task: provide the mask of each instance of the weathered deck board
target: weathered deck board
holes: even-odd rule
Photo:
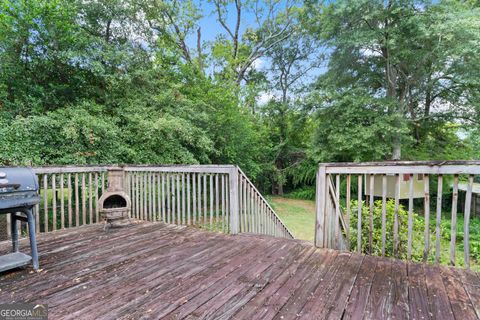
[[[465,270],[411,263],[338,251],[317,249],[304,242],[263,236],[245,235],[232,236],[219,233],[211,233],[189,227],[178,227],[161,223],[143,223],[127,228],[104,232],[101,225],[92,225],[40,235],[39,244],[41,272],[34,273],[28,268],[0,274],[0,304],[23,301],[49,304],[50,319],[136,319],[140,318],[193,319],[376,319],[382,318],[403,319],[480,319],[480,279],[476,273]],[[0,245],[0,254],[8,251],[8,244],[4,243]]]

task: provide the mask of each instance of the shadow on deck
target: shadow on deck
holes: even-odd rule
[[[43,271],[35,273],[29,269],[0,274],[0,303],[23,302],[48,303],[50,319],[146,318],[189,319],[209,318],[214,319],[292,319],[300,317],[307,319],[371,318],[376,319],[394,318],[399,319],[480,319],[480,276],[472,272],[451,268],[409,263],[395,260],[314,248],[308,243],[264,236],[242,235],[235,236],[206,232],[190,227],[178,227],[161,223],[143,223],[127,228],[104,232],[101,225],[82,227],[39,236],[40,265]],[[8,250],[6,245],[0,245],[0,254]]]

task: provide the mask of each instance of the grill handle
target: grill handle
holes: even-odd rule
[[[17,189],[22,185],[18,184],[0,184],[0,188],[12,188]]]

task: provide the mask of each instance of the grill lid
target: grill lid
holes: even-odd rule
[[[13,168],[0,168],[0,194],[10,193],[37,192],[39,188],[38,181],[36,176],[30,168],[24,168],[17,167]]]

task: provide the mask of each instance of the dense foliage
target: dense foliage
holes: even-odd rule
[[[425,218],[419,212],[420,208],[414,208],[412,215],[412,248],[411,257],[413,261],[422,261],[425,241]],[[396,257],[406,260],[408,253],[408,211],[400,203],[398,213],[398,251]],[[372,254],[378,256],[382,255],[382,201],[378,200],[374,202],[373,216]],[[440,225],[440,262],[448,264],[450,260],[451,226],[451,221],[447,213],[443,213],[443,218]],[[394,241],[393,232],[394,228],[395,204],[393,199],[388,199],[386,205],[386,220],[385,229],[386,231],[385,256],[394,257]],[[362,202],[362,209],[361,232],[361,252],[369,254],[370,215],[368,203]],[[480,261],[480,235],[473,231],[470,235],[470,255],[475,265]],[[352,250],[357,251],[358,229],[358,215],[353,213],[350,223],[350,235],[349,240]],[[435,253],[435,232],[436,224],[435,217],[432,216],[429,223],[430,235],[430,250],[427,257],[428,261],[434,261]],[[464,224],[463,215],[459,215],[457,223],[457,233],[456,238],[457,248],[457,252],[463,252],[464,248],[464,232],[463,228]],[[480,218],[473,216],[470,221],[470,230],[477,230],[480,226]],[[456,264],[460,266],[464,265],[463,255],[457,255]],[[355,211],[358,207],[358,201],[352,200],[351,207]]]
[[[299,187],[301,197],[311,197],[316,163],[323,161],[360,161],[392,159],[471,159],[479,156],[477,135],[480,105],[480,7],[478,1],[372,1],[368,0],[308,1],[211,0],[207,1],[133,0],[0,0],[0,163],[4,165],[83,164],[106,163],[234,163],[240,165],[264,190],[279,194]],[[216,33],[207,40],[203,38],[206,28]]]
[[[382,255],[382,201],[378,200],[374,202],[373,216],[372,254],[378,256]],[[398,211],[398,247],[397,258],[407,259],[408,235],[408,213],[401,204]],[[423,254],[423,233],[425,226],[424,222],[417,213],[412,213],[412,219],[413,223],[412,232],[414,236],[412,240],[412,259],[418,261],[422,260]],[[386,233],[385,256],[394,257],[394,237],[391,236],[394,229],[395,204],[393,199],[388,199],[386,207],[386,223],[385,227]],[[361,238],[361,252],[369,253],[369,240],[370,216],[368,203],[362,203]],[[358,220],[358,215],[352,215],[350,233],[350,241],[352,250],[357,250],[358,228],[357,230]],[[357,208],[359,203],[355,200],[351,202],[351,208]]]

